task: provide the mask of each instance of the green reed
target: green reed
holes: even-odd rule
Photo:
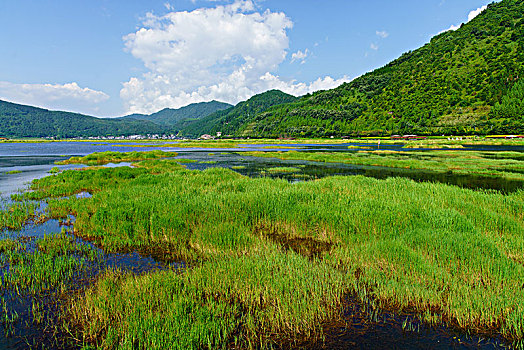
[[[11,204],[5,206],[4,209],[0,209],[0,231],[3,229],[10,229],[17,230],[22,228],[30,219],[34,218],[37,214],[38,205],[32,202],[26,201],[22,201],[20,202],[15,202]]]

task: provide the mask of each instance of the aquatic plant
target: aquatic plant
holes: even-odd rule
[[[38,204],[28,201],[23,201],[21,202],[15,202],[10,204],[6,206],[2,209],[0,209],[0,231],[5,228],[10,229],[16,230],[22,228],[27,221],[35,217]]]

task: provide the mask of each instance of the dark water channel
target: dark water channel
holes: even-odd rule
[[[375,310],[359,301],[356,297],[348,296],[346,300],[343,323],[326,325],[325,340],[314,344],[304,344],[307,348],[330,349],[455,349],[492,349],[507,348],[501,339],[466,334],[444,325],[430,326],[421,322],[410,314],[379,310]]]

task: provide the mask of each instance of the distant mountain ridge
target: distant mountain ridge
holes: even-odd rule
[[[65,138],[99,136],[125,136],[137,134],[151,134],[162,133],[166,130],[158,125],[148,121],[130,120],[124,120],[112,118],[98,118],[75,113],[59,111],[53,111],[41,108],[17,104],[0,100],[0,137],[52,137]]]
[[[215,134],[219,131],[223,135],[237,134],[239,130],[248,128],[254,117],[264,112],[269,108],[280,105],[297,101],[297,97],[285,93],[279,90],[271,90],[266,92],[256,95],[245,101],[239,103],[235,106],[221,111],[218,111],[205,117],[195,121],[187,121],[180,124],[180,133],[189,136],[198,136],[202,134]]]
[[[178,123],[186,119],[195,120],[205,117],[215,112],[232,107],[231,104],[221,102],[213,100],[209,102],[194,103],[178,109],[166,108],[158,112],[149,115],[139,114],[134,114],[122,117],[120,119],[130,120],[132,119],[149,121],[164,126],[172,127],[176,129]]]

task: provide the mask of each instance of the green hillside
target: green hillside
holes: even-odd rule
[[[123,117],[122,119],[130,120],[130,119],[150,121],[160,125],[169,126],[175,126],[184,119],[199,119],[207,116],[215,112],[232,107],[232,105],[226,103],[215,101],[208,102],[196,103],[177,109],[166,108],[156,113],[150,115],[136,114]]]
[[[101,136],[111,136],[156,133],[163,133],[164,129],[156,124],[147,121],[104,119],[92,117],[74,113],[58,111],[54,111],[2,101],[0,101],[0,137],[56,137],[63,138],[78,137]]]
[[[489,134],[524,133],[524,111],[518,108],[518,88],[513,85],[520,84],[524,76],[524,0],[504,0],[490,5],[488,9],[456,31],[449,31],[436,36],[426,45],[412,52],[408,52],[386,66],[358,78],[335,89],[305,96],[294,103],[274,107],[260,114],[245,119],[246,124],[239,126],[232,132],[239,135],[275,137],[284,135],[299,136],[422,134]]]
[[[245,101],[240,103],[235,106],[225,110],[216,112],[201,119],[196,121],[186,121],[180,125],[180,130],[181,134],[189,136],[198,136],[202,134],[214,134],[221,131],[224,135],[237,134],[241,129],[243,133],[250,133],[250,123],[253,119],[253,117],[265,111],[270,107],[293,102],[298,99],[294,96],[286,94],[278,90],[271,90],[264,93],[256,95]]]

